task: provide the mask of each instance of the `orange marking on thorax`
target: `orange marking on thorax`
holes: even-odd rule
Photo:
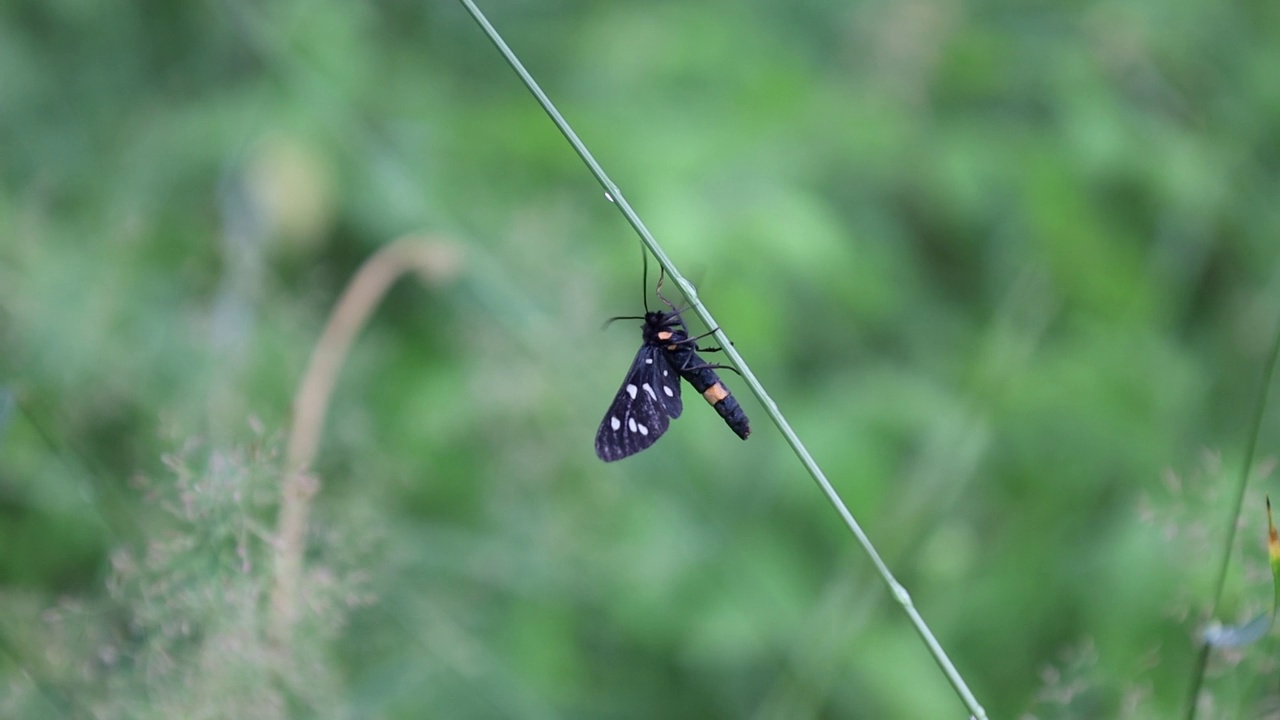
[[[702,393],[707,402],[713,406],[722,401],[730,395],[729,391],[720,382],[716,382]]]
[[[669,340],[672,336],[672,332],[668,331],[660,331],[656,334],[656,338],[661,341]]]

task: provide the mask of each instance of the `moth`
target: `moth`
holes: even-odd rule
[[[681,379],[689,383],[718,413],[738,436],[745,440],[750,434],[749,420],[737,401],[714,370],[728,366],[706,363],[698,352],[716,352],[721,348],[699,348],[696,342],[704,336],[691,337],[680,313],[660,292],[662,281],[660,277],[657,293],[672,310],[668,311],[648,311],[641,317],[620,317],[611,319],[641,319],[643,343],[598,429],[595,440],[597,457],[607,462],[623,459],[650,447],[667,431],[671,420],[682,414]]]

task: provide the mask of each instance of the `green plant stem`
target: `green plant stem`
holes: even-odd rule
[[[1227,576],[1247,487],[1261,430],[1270,389],[1280,355],[1280,324],[1276,329],[1268,359],[1265,365],[1238,478],[1233,506],[1226,525],[1227,529],[1213,599],[1208,616],[1211,620],[1216,616],[1224,593]],[[1202,641],[1194,668],[1185,716],[1189,720],[1195,720],[1197,703],[1211,649],[1209,645]]]
[[[599,182],[650,251],[688,300],[691,307],[707,327],[712,329],[717,341],[783,435],[804,466],[867,554],[895,600],[899,603],[960,698],[975,718],[986,719],[986,714],[915,607],[908,592],[895,578],[869,539],[767,392],[697,295],[696,290],[677,269],[618,189],[506,43],[471,0],[460,0],[491,41],[518,75]]]

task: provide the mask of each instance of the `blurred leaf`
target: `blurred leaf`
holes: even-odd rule
[[[1202,634],[1203,641],[1208,645],[1214,647],[1239,647],[1253,643],[1265,636],[1271,627],[1280,604],[1280,540],[1273,521],[1270,501],[1268,496],[1266,502],[1268,529],[1268,546],[1269,564],[1273,580],[1273,603],[1270,612],[1259,615],[1239,626],[1225,626],[1214,623],[1204,630]]]
[[[1202,637],[1205,643],[1214,647],[1239,647],[1253,643],[1265,636],[1271,625],[1273,613],[1264,613],[1239,626],[1232,626],[1212,625],[1204,630]]]

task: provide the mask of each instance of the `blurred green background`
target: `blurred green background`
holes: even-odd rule
[[[756,429],[744,444],[695,399],[655,448],[615,465],[596,460],[591,438],[640,341],[634,321],[599,329],[606,317],[640,312],[641,267],[634,233],[459,4],[448,2],[9,2],[0,18],[0,717],[963,718],[965,711],[870,565],[740,380],[726,374]],[[811,449],[993,717],[1168,717],[1181,711],[1220,556],[1231,498],[1280,305],[1280,4],[1264,1],[1017,3],[951,0],[528,3],[481,5],[680,266]],[[283,442],[301,372],[339,294],[365,258],[403,235],[420,236],[434,259],[429,279],[396,285],[346,358],[319,451],[296,669],[283,672],[265,630]],[[1276,448],[1276,422],[1266,421],[1221,618],[1234,622],[1269,606],[1261,501]],[[1277,707],[1273,640],[1212,662],[1202,717],[1251,717]]]

